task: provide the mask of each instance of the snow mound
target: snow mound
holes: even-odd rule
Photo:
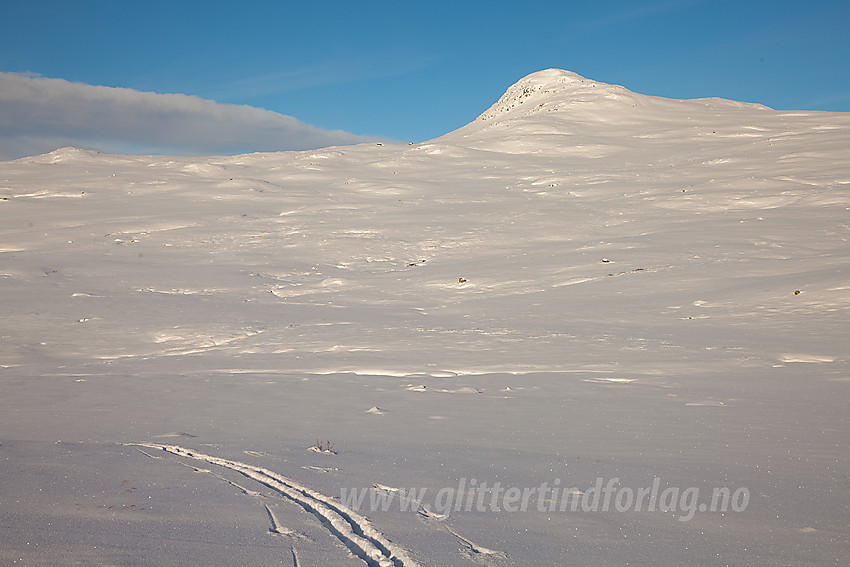
[[[510,87],[498,101],[476,119],[476,122],[483,122],[492,120],[508,113],[515,114],[519,113],[526,114],[540,111],[550,104],[566,101],[577,103],[597,103],[608,101],[626,102],[631,105],[646,96],[636,94],[621,86],[597,82],[583,77],[573,72],[559,69],[546,69],[526,76]]]
[[[526,76],[507,89],[500,99],[471,124],[497,122],[504,118],[519,118],[542,112],[568,110],[572,116],[600,119],[604,120],[609,112],[621,113],[633,115],[647,109],[671,112],[681,108],[683,103],[713,108],[724,107],[758,110],[771,110],[763,105],[739,102],[716,98],[705,98],[688,100],[672,99],[635,93],[622,86],[591,80],[573,72],[559,69],[546,69]]]
[[[757,135],[754,131],[741,131],[760,115],[779,116],[778,112],[761,105],[714,98],[690,99],[672,99],[632,92],[624,87],[591,80],[572,72],[558,69],[547,69],[527,75],[513,85],[488,109],[470,123],[431,142],[500,153],[599,158],[608,157],[622,149],[623,140],[635,138],[645,140],[698,139],[707,136],[729,136],[745,138]]]
[[[89,159],[101,155],[98,151],[72,147],[62,147],[45,154],[31,158],[24,158],[32,161],[37,160],[47,163],[56,163],[79,160],[80,159]]]

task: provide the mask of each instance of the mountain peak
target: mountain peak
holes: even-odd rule
[[[565,136],[587,135],[594,139],[609,136],[620,138],[626,137],[669,136],[661,133],[680,129],[686,125],[690,128],[703,127],[709,132],[715,132],[717,121],[742,120],[740,113],[771,111],[765,106],[714,98],[682,100],[635,93],[621,86],[591,80],[569,71],[558,69],[545,69],[526,76],[515,83],[488,109],[470,123],[440,138],[445,141],[482,149],[515,153],[550,151],[563,151]]]
[[[510,112],[520,109],[530,112],[541,109],[546,102],[564,96],[568,97],[575,103],[597,102],[604,100],[628,101],[631,106],[639,96],[620,86],[597,82],[581,76],[573,72],[559,69],[546,69],[528,75],[511,86],[498,101],[476,119],[476,121],[488,121]]]
[[[594,82],[571,71],[554,68],[550,68],[539,71],[530,74],[517,81],[516,85],[537,85],[544,86],[558,83],[587,82]]]

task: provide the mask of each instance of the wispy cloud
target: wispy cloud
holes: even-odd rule
[[[131,89],[96,86],[25,74],[0,72],[0,159],[9,159],[46,152],[67,145],[127,153],[166,153],[194,155],[304,149],[363,142],[372,139],[338,130],[330,131],[311,126],[292,117],[254,107],[219,103],[194,96],[143,92]]]
[[[325,87],[390,77],[396,77],[425,68],[435,62],[435,56],[430,53],[420,53],[395,50],[391,53],[371,53],[360,56],[342,56],[308,66],[290,67],[282,71],[266,72],[235,77],[220,82],[215,85],[204,84],[203,89],[217,99],[243,98],[270,95],[318,87]]]
[[[637,4],[630,9],[622,9],[610,12],[604,17],[584,23],[585,28],[594,31],[611,26],[627,23],[643,19],[648,17],[661,15],[687,9],[705,3],[705,0],[665,0],[658,2]]]

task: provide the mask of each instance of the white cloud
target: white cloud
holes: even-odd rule
[[[194,96],[143,92],[131,89],[96,86],[17,73],[0,72],[0,160],[47,152],[62,146],[74,146],[127,153],[222,154],[256,151],[294,150],[365,142],[371,139],[338,130],[331,131],[314,127],[289,116],[254,107],[219,103]]]

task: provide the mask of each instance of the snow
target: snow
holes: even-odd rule
[[[475,565],[804,565],[835,564],[848,550],[848,325],[850,262],[850,114],[775,111],[762,106],[715,99],[673,100],[645,96],[559,70],[545,70],[522,79],[477,120],[440,138],[416,145],[366,144],[317,150],[198,158],[105,155],[72,147],[0,164],[0,476],[0,563],[32,565]],[[557,484],[585,496],[600,478],[637,492],[658,478],[661,487],[698,488],[703,503],[715,488],[746,489],[750,500],[743,511],[640,510],[564,511],[532,498],[526,511],[440,509],[439,493],[475,500],[470,484],[530,489]],[[378,488],[387,494],[426,490],[418,511],[339,509],[341,490]],[[311,451],[319,439],[334,451]]]

